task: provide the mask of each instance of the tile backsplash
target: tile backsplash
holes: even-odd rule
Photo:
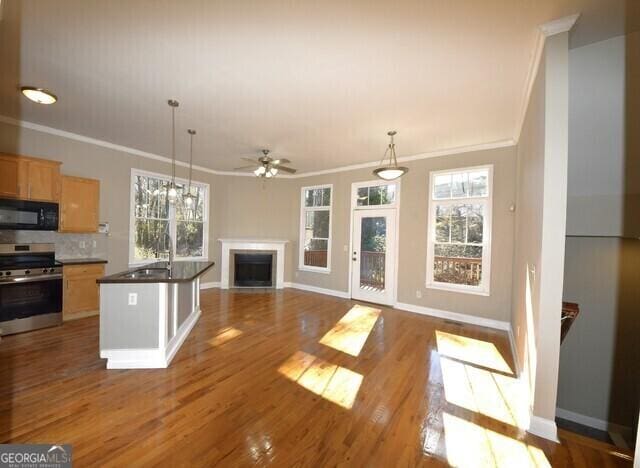
[[[0,243],[55,243],[56,258],[62,259],[90,257],[104,258],[108,258],[108,236],[105,234],[74,234],[45,231],[16,231],[0,230]]]

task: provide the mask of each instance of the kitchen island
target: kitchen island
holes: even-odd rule
[[[167,368],[171,361],[196,323],[201,313],[199,296],[200,276],[213,266],[213,262],[180,261],[171,263],[170,269],[167,262],[158,262],[97,279],[100,289],[100,356],[107,359],[107,369]]]

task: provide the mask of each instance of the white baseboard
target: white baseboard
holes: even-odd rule
[[[555,421],[543,418],[531,414],[530,419],[530,424],[528,432],[537,436],[550,440],[554,442],[559,442],[557,435],[557,427]]]
[[[507,331],[510,329],[510,322],[502,321],[480,317],[459,313],[446,311],[407,303],[396,303],[395,308],[398,309],[420,314],[427,315],[448,320],[492,328],[500,330]]]
[[[340,291],[322,288],[299,283],[285,282],[284,285],[285,288],[293,288],[311,292],[313,292],[333,296],[348,299],[350,298],[349,293],[344,291]]]
[[[202,289],[219,288],[220,286],[220,282],[218,281],[216,282],[211,282],[201,283],[200,286],[201,291]]]
[[[157,348],[155,349],[113,349],[100,351],[100,357],[107,360],[106,369],[142,369],[163,368],[167,367],[165,356],[161,349]]]
[[[632,433],[632,429],[629,427],[621,425],[604,420],[584,415],[560,408],[556,408],[556,416],[576,423],[596,429],[622,435],[624,437],[625,437]]]

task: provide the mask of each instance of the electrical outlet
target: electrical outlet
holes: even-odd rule
[[[416,290],[416,298],[420,299],[421,297],[422,299],[422,291],[420,290]]]
[[[137,300],[138,296],[137,293],[129,293],[128,296],[128,305],[133,306],[137,305]]]
[[[343,247],[343,251],[345,252],[349,252],[347,251],[349,250],[347,245],[344,245]]]
[[[92,242],[92,247],[95,248],[97,247],[97,242],[98,241],[94,240]]]
[[[80,241],[79,243],[79,247],[82,249],[84,249],[86,246],[86,242],[84,241]]]

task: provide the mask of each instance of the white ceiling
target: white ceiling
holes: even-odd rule
[[[178,158],[188,161],[186,128],[196,128],[194,164],[225,171],[240,165],[239,157],[255,155],[261,147],[271,148],[275,155],[290,158],[302,173],[379,160],[387,142],[386,131],[395,128],[399,156],[514,139],[535,45],[537,26],[550,20],[583,11],[571,42],[576,46],[623,33],[623,0],[434,0],[297,2],[264,0],[249,1],[61,0],[4,0],[0,32],[0,114],[164,156],[170,156],[170,116],[167,98],[178,98]],[[20,84],[46,87],[58,94],[59,102],[52,106],[33,105],[16,92]]]

